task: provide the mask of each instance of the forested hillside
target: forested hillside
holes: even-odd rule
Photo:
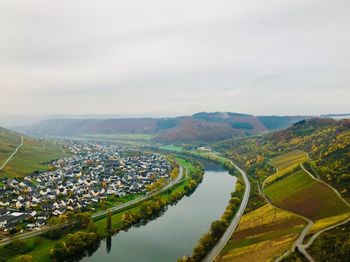
[[[273,169],[268,163],[270,159],[281,154],[295,150],[300,150],[308,153],[310,169],[320,178],[338,189],[344,197],[350,198],[350,124],[350,120],[343,120],[323,119],[319,118],[317,119],[303,120],[296,123],[289,128],[262,136],[249,138],[238,140],[230,140],[217,144],[215,148],[220,151],[224,152],[229,156],[245,166],[249,173],[255,176],[262,182]]]
[[[214,148],[232,159],[246,170],[248,174],[259,182],[261,191],[255,189],[250,199],[250,208],[244,218],[260,219],[266,221],[266,215],[260,211],[259,216],[252,215],[262,208],[261,197],[265,203],[302,217],[310,226],[300,244],[317,261],[347,261],[350,248],[349,233],[343,233],[349,226],[349,204],[345,201],[350,199],[350,120],[311,119],[299,121],[289,128],[266,135],[237,140],[230,140],[217,144]],[[244,258],[248,253],[252,256],[268,255],[269,259],[275,259],[291,248],[296,238],[288,242],[277,239],[275,235],[261,237],[256,232],[262,223],[249,227],[249,231],[243,239],[243,244],[231,244],[226,246],[222,254],[222,258]],[[282,261],[299,261],[301,254],[293,252]],[[333,186],[346,200],[342,199],[329,185]],[[231,242],[237,241],[237,234],[233,234]],[[279,223],[276,216],[273,224]],[[282,243],[286,244],[282,250]],[[312,240],[313,235],[317,238]]]

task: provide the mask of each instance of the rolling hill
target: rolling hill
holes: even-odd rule
[[[323,254],[325,261],[333,257],[342,258],[336,261],[346,261],[349,248],[348,242],[336,249],[328,250],[329,254],[324,254],[321,246],[335,239],[340,239],[344,237],[338,228],[331,228],[343,222],[344,227],[348,226],[349,213],[350,209],[347,202],[350,198],[350,119],[337,120],[321,118],[300,121],[285,129],[264,135],[235,140],[231,139],[217,144],[214,149],[221,152],[246,169],[248,174],[259,182],[268,200],[273,203],[276,207],[308,219],[309,227],[306,232],[306,237],[302,243],[312,256],[318,260]],[[251,227],[250,232],[243,240],[246,244],[244,248],[237,245],[227,245],[224,249],[224,256],[238,257],[245,252],[254,247],[251,238],[256,236],[257,226]],[[265,243],[269,244],[269,259],[275,259],[272,250],[282,254],[276,236],[269,236],[258,241],[261,245]],[[259,210],[262,204],[253,205],[252,212],[245,215],[249,217]],[[282,261],[295,261],[296,252]],[[313,242],[313,236],[322,240]],[[323,235],[324,230],[329,230],[330,233]],[[260,202],[253,198],[251,203]],[[261,255],[264,250],[255,255]]]
[[[46,162],[63,157],[65,154],[60,147],[48,141],[34,139],[12,131],[0,127],[0,178],[7,177],[15,177],[22,176],[28,173],[31,173],[35,171],[44,170],[47,168]]]
[[[271,116],[257,117],[252,115],[235,113],[222,112],[207,113],[203,112],[188,116],[169,118],[130,118],[108,119],[51,119],[42,121],[25,127],[20,130],[32,136],[38,137],[47,136],[77,136],[93,134],[153,134],[153,141],[165,143],[212,142],[233,138],[243,137],[260,133],[266,131],[286,127],[295,122],[307,117],[297,116],[279,116],[281,117]]]
[[[350,163],[349,159],[350,145],[350,119],[339,120],[320,118],[299,121],[288,128],[258,137],[250,137],[240,140],[229,140],[216,144],[215,149],[226,152],[229,156],[245,166],[248,172],[262,181],[274,170],[269,164],[270,159],[279,155],[296,150],[300,150],[308,153],[309,159],[308,168],[315,173],[315,176],[320,178],[338,189],[343,196],[350,199]]]

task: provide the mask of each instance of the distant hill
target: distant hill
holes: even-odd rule
[[[50,142],[41,140],[34,139],[16,132],[0,127],[0,167],[4,166],[0,171],[0,179],[4,177],[15,177],[20,176],[40,170],[45,170],[47,167],[46,162],[63,157],[65,154],[60,147]],[[16,154],[3,166],[3,165],[9,158],[21,143],[21,137],[23,137],[23,145],[18,150]]]
[[[249,135],[253,135],[261,132],[283,128],[305,118],[300,116],[283,116],[279,117],[273,116],[269,116],[257,117],[252,115],[226,112],[215,112],[211,113],[201,112],[191,116],[187,116],[170,118],[134,118],[100,119],[51,119],[42,121],[38,123],[26,126],[22,131],[28,134],[36,137],[51,136],[77,136],[89,134],[155,134],[153,141],[167,143],[200,142],[209,142],[218,141],[234,137],[243,137]]]
[[[294,123],[309,117],[301,116],[292,116],[294,117],[288,116],[258,116],[257,119],[269,130],[276,130],[285,128],[293,124]]]

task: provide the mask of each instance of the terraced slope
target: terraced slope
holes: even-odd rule
[[[274,158],[270,161],[270,164],[276,168],[276,173],[270,176],[264,181],[263,186],[264,187],[271,184],[276,181],[280,179],[296,168],[302,163],[306,162],[307,160],[307,154],[302,151],[297,150],[290,152]]]
[[[277,173],[285,172],[286,175],[282,176],[282,179],[276,181],[265,188],[264,192],[269,199],[277,206],[281,208],[301,215],[313,221],[314,223],[307,234],[311,235],[329,226],[340,222],[348,218],[350,214],[349,206],[339,198],[335,191],[326,184],[319,181],[313,177],[300,167],[295,169],[294,165],[303,162],[305,159],[300,155],[298,158],[296,153],[292,154],[288,153],[273,159],[271,162],[281,168]],[[291,167],[293,167],[295,171],[290,172]]]
[[[282,255],[285,251],[290,249],[301,231],[304,227],[306,223],[303,219],[283,210],[274,207],[266,203],[265,205],[243,216],[237,229],[232,236],[230,241],[225,247],[217,261],[269,261]]]
[[[348,261],[350,244],[347,240],[337,244],[331,242],[343,237],[341,231],[332,228],[338,225],[342,228],[348,227],[350,215],[348,204],[345,200],[350,200],[350,163],[349,159],[350,153],[350,120],[312,119],[305,121],[301,121],[286,129],[266,135],[237,140],[226,141],[217,145],[213,148],[229,157],[246,169],[248,175],[260,182],[265,188],[264,192],[273,200],[273,204],[305,216],[305,221],[309,222],[296,242],[301,251],[318,261],[321,256],[323,261]],[[253,195],[250,200],[253,203],[250,210],[255,210],[261,206],[261,199]],[[294,253],[284,261],[295,261],[297,257]],[[331,243],[332,248],[323,248]],[[309,154],[301,154],[301,150]],[[339,260],[332,260],[335,256]],[[303,172],[301,166],[305,167]],[[309,254],[305,253],[305,249]]]
[[[274,158],[270,162],[280,170],[292,167],[301,163],[307,161],[307,154],[304,152],[299,150],[295,150]]]

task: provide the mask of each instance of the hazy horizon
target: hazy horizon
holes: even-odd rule
[[[115,1],[61,1],[57,2],[5,0],[0,3],[0,79],[1,86],[0,113],[14,115],[42,116],[47,115],[101,115],[146,116],[152,117],[188,115],[203,111],[211,112],[218,111],[239,112],[256,115],[317,115],[335,113],[349,113],[350,89],[350,63],[349,2],[344,0],[326,1],[307,0],[231,1],[183,1],[168,2],[158,0],[121,2]]]

